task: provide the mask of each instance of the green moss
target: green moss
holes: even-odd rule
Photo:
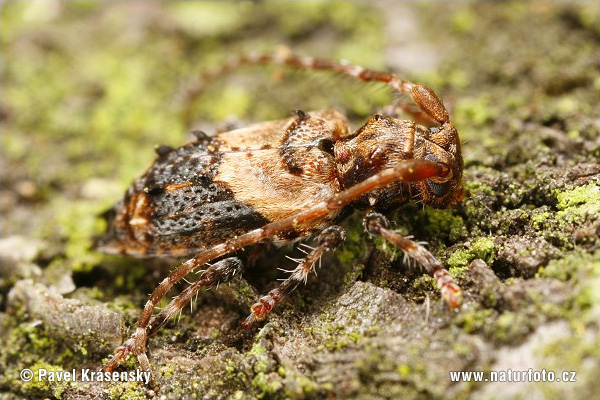
[[[236,390],[238,391],[235,391],[232,397],[232,398],[236,400],[240,400],[248,398],[246,393],[245,392],[241,390]]]
[[[536,319],[532,318],[529,311],[519,313],[507,311],[499,314],[496,310],[485,308],[475,308],[463,312],[456,318],[455,323],[459,326],[467,333],[480,333],[488,337],[495,342],[505,344],[518,342],[525,338],[527,333],[531,332],[536,324]]]
[[[472,254],[467,248],[463,250],[458,250],[452,253],[448,259],[447,262],[450,267],[453,268],[463,267],[468,265],[470,261],[471,261],[475,258]]]
[[[527,303],[523,308],[517,311],[506,311],[499,314],[495,311],[490,309],[475,309],[464,311],[458,316],[456,323],[468,332],[481,332],[495,342],[505,344],[516,343],[523,340],[545,318],[559,318],[569,321],[572,329],[578,332],[585,332],[588,328],[589,324],[594,323],[596,317],[593,310],[597,303],[597,293],[600,289],[598,278],[600,274],[600,266],[597,261],[598,254],[590,254],[581,251],[567,255],[564,259],[550,261],[548,266],[540,270],[536,276],[537,279],[552,278],[558,279],[564,282],[573,282],[578,289],[559,303],[549,301],[541,288],[533,286],[526,291]]]
[[[348,270],[344,275],[342,281],[345,286],[349,286],[361,278],[363,270],[364,270],[366,266],[364,264],[360,263],[356,263],[354,267],[354,268]]]
[[[577,329],[571,328],[568,337],[560,337],[545,343],[543,347],[536,349],[535,355],[538,360],[538,365],[543,365],[547,370],[562,371],[575,371],[578,384],[577,389],[577,395],[583,398],[594,398],[598,393],[597,377],[598,373],[597,361],[600,357],[600,349],[597,344],[588,331],[581,329]],[[546,388],[546,398],[568,398],[572,392],[569,387],[559,386],[551,386]],[[596,366],[589,368],[582,368],[583,365]],[[562,378],[559,373],[558,377]]]
[[[18,334],[23,333],[29,341],[32,346],[34,351],[39,354],[43,354],[43,353],[57,348],[58,343],[46,332],[44,330],[36,329],[33,324],[26,324],[21,325],[22,328]]]
[[[549,224],[553,222],[555,214],[549,211],[547,206],[543,210],[541,209],[534,210],[531,217],[531,221],[535,230],[542,230],[548,228]]]
[[[282,366],[280,365],[277,370],[277,372],[281,377],[285,378],[286,374],[286,369]]]
[[[175,374],[175,365],[173,364],[167,364],[163,366],[162,366],[160,370],[161,376],[165,377],[167,379],[172,378]]]
[[[558,261],[549,263],[549,268],[539,272],[541,276],[554,278],[572,282],[575,289],[564,302],[559,305],[559,313],[556,306],[543,308],[545,313],[556,318],[557,315],[569,322],[567,332],[555,339],[550,341],[536,351],[536,355],[539,360],[539,365],[545,365],[549,370],[562,371],[577,371],[577,394],[583,397],[595,397],[598,392],[597,378],[598,370],[596,362],[600,356],[600,350],[597,345],[598,297],[600,290],[600,264],[598,260],[600,252],[590,254],[580,251],[568,256],[564,263]],[[560,387],[547,387],[548,398],[562,398],[570,396]],[[561,268],[567,268],[569,272],[565,274],[561,273]],[[545,299],[540,299],[541,304],[545,305]]]
[[[340,264],[348,267],[356,263],[357,260],[364,251],[366,240],[366,234],[358,217],[351,217],[348,221],[346,232],[346,239],[342,246],[335,251],[335,255]]]
[[[549,265],[540,272],[540,277],[549,277],[566,281],[571,281],[575,288],[561,305],[559,310],[561,316],[569,321],[573,328],[580,331],[585,329],[585,325],[594,324],[596,320],[595,307],[597,307],[597,293],[600,292],[600,263],[598,263],[599,251],[590,254],[581,251],[570,254],[564,260],[556,260],[549,263]],[[549,309],[551,315],[557,311]],[[539,302],[543,304],[545,299],[540,299]]]
[[[336,321],[337,317],[334,312],[336,311],[328,310],[319,315],[319,323],[310,329],[311,336],[318,339],[321,344],[319,349],[324,350],[334,351],[343,349],[352,344],[358,343],[363,339],[364,335],[361,333],[350,330],[345,325],[341,325]],[[346,317],[351,319],[358,318],[356,310],[349,310]]]
[[[222,121],[231,115],[232,110],[236,110],[236,114],[241,115],[247,115],[247,114],[252,106],[252,99],[250,94],[244,90],[238,87],[234,87],[226,86],[219,96],[211,99],[213,112],[213,118],[217,121]]]
[[[464,311],[456,318],[455,323],[463,329],[466,333],[472,333],[482,331],[485,327],[489,325],[495,315],[495,311],[491,309],[471,309],[473,310]]]
[[[253,367],[254,372],[258,374],[265,373],[268,371],[269,363],[269,353],[265,347],[263,346],[262,342],[259,338],[249,351],[248,354],[254,360]]]
[[[257,397],[259,398],[270,398],[276,393],[280,391],[283,387],[282,382],[271,375],[260,372],[254,376],[251,382],[252,386],[258,390]]]
[[[558,209],[557,218],[562,221],[570,224],[583,222],[587,218],[591,216],[596,216],[600,215],[600,187],[595,183],[589,183],[588,185],[580,186],[570,190],[560,191],[556,192],[557,206]]]
[[[143,385],[136,382],[111,382],[108,392],[111,399],[127,399],[142,400],[147,399]]]
[[[461,216],[457,215],[456,210],[426,208],[425,213],[429,222],[428,226],[428,230],[433,237],[448,237],[448,242],[456,242],[461,238],[467,236],[467,230]]]
[[[410,376],[412,372],[410,366],[406,364],[405,364],[398,365],[397,370],[397,371],[401,378],[406,378]]]
[[[287,387],[283,393],[285,399],[294,399],[311,398],[315,396],[315,394],[320,388],[319,384],[306,376],[302,374],[298,374],[293,377],[294,379],[294,384]],[[327,391],[327,387],[331,387],[331,385],[325,384],[321,388]]]
[[[47,378],[47,379],[38,380],[40,369],[45,370],[49,376],[55,373],[66,372],[63,368],[59,366],[50,364],[43,361],[38,361],[29,367],[33,374],[33,379],[28,382],[20,382],[20,391],[27,393],[31,396],[43,397],[50,396],[60,399],[65,390],[74,385],[69,381],[53,381]]]
[[[514,343],[516,340],[524,338],[526,334],[532,330],[531,318],[525,313],[504,312],[490,325],[486,329],[493,339],[501,343]]]
[[[412,281],[411,286],[412,290],[418,298],[422,298],[425,294],[425,293],[429,293],[435,290],[437,286],[434,278],[428,275],[421,275]]]
[[[51,361],[59,365],[77,363],[90,359],[88,347],[89,340],[84,335],[80,338],[69,337],[61,338],[59,333],[54,330],[50,332],[41,324],[26,322],[18,323],[17,319],[10,317],[2,319],[3,334],[2,339],[3,351],[0,359],[2,363],[16,363],[17,368],[27,368],[34,363]]]
[[[359,333],[355,332],[350,332],[348,335],[348,339],[353,343],[355,344],[359,342],[363,337],[363,335]]]
[[[451,268],[466,267],[473,259],[480,259],[484,261],[490,266],[493,262],[498,251],[494,245],[494,239],[487,237],[481,237],[474,240],[467,249],[458,250],[452,253],[448,259],[447,263]]]
[[[244,23],[245,19],[248,18],[249,4],[222,4],[215,2],[189,3],[190,2],[176,2],[168,6],[169,15],[180,28],[190,34],[201,36],[203,35],[212,36],[225,34],[235,29]]]
[[[395,260],[402,256],[402,252],[388,241],[381,237],[372,237],[372,242],[377,250],[388,255],[391,261]]]
[[[492,264],[495,258],[497,250],[494,244],[494,240],[489,237],[484,237],[475,240],[472,245],[471,249],[475,257],[476,258],[484,260],[488,265]]]
[[[473,349],[472,346],[460,341],[455,341],[452,346],[452,349],[455,354],[460,357],[470,357],[472,354]]]
[[[584,268],[593,264],[597,259],[594,254],[576,252],[567,254],[564,258],[552,260],[544,267],[540,268],[536,275],[536,278],[554,278],[563,281],[567,281],[577,277],[578,273]]]
[[[93,250],[93,237],[99,235],[103,228],[104,223],[97,218],[97,214],[100,208],[98,202],[91,202],[81,201],[75,204],[67,204],[71,201],[61,197],[56,199],[57,204],[53,206],[58,210],[54,217],[55,219],[52,231],[47,233],[49,235],[58,233],[62,236],[66,238],[65,253],[65,257],[68,262],[68,266],[75,272],[88,272],[97,264],[102,257],[102,255]],[[61,259],[55,259],[54,262],[56,262]]]
[[[479,181],[473,180],[475,181],[466,181],[464,184],[465,192],[472,196],[473,195],[480,194],[488,196],[493,196],[495,192],[493,188],[485,183]]]
[[[468,271],[468,267],[453,267],[449,269],[449,271],[450,275],[456,280],[458,281],[463,280],[467,278]]]
[[[340,350],[348,346],[349,342],[348,338],[346,335],[347,330],[345,326],[328,324],[323,327],[324,339],[323,341],[325,348],[329,350],[329,351]]]

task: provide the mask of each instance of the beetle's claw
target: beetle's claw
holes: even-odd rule
[[[130,338],[120,346],[116,348],[113,357],[102,367],[102,372],[112,372],[119,365],[125,362],[130,353],[132,353],[134,344],[135,344],[134,339]]]

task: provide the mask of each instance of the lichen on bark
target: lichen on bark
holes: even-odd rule
[[[594,3],[370,3],[312,2],[148,2],[144,3],[14,2],[2,6],[0,44],[5,62],[1,74],[0,115],[2,126],[0,205],[2,209],[0,308],[2,315],[0,389],[5,398],[189,398],[598,398],[598,339],[600,152],[597,105],[600,83],[596,58],[600,22]],[[274,286],[287,254],[297,254],[293,246],[272,249],[249,271],[230,285],[202,293],[194,305],[150,340],[150,356],[156,384],[79,382],[70,383],[24,382],[17,379],[22,368],[68,371],[74,368],[97,368],[134,324],[147,295],[178,260],[142,260],[97,254],[90,245],[103,228],[99,214],[117,200],[130,182],[153,160],[153,144],[181,145],[191,129],[216,130],[231,116],[239,123],[286,117],[290,110],[338,107],[349,116],[354,127],[392,100],[389,91],[322,74],[288,73],[275,69],[242,71],[209,86],[197,104],[195,126],[183,124],[181,94],[197,74],[237,53],[272,50],[282,44],[305,55],[350,61],[371,68],[391,70],[411,80],[425,83],[441,95],[461,136],[465,161],[465,200],[452,210],[431,210],[414,203],[392,214],[396,229],[427,243],[464,289],[464,305],[453,312],[445,306],[432,279],[406,264],[391,245],[364,235],[359,214],[344,222],[349,236],[343,248],[323,260],[322,269],[252,332],[238,326],[254,299]],[[498,383],[452,382],[448,371],[528,370],[577,371],[577,383]],[[124,368],[138,368],[133,359]]]

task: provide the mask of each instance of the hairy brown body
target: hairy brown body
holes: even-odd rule
[[[196,253],[222,241],[259,227],[270,221],[277,221],[290,217],[375,174],[408,159],[429,159],[452,165],[460,151],[453,140],[449,151],[431,141],[431,131],[410,121],[379,115],[373,117],[352,135],[348,133],[347,120],[336,110],[322,110],[298,115],[288,119],[261,123],[219,134],[208,141],[192,143],[160,156],[144,175],[134,182],[123,200],[107,213],[109,229],[98,245],[102,251],[137,256],[182,256]],[[351,205],[357,208],[382,211],[399,206],[414,197],[426,195],[426,182],[405,183],[400,181],[387,188],[375,190]],[[278,235],[274,240],[289,240],[308,235],[332,224],[341,211],[337,210],[320,219],[296,226]],[[437,196],[430,196],[433,203]]]

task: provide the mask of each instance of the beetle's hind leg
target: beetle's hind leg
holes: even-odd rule
[[[115,354],[109,362],[103,368],[104,371],[111,371],[119,364],[125,361],[130,352],[136,355],[143,370],[150,371],[150,366],[145,349],[145,344],[148,337],[154,334],[172,317],[185,307],[187,303],[193,299],[197,292],[204,288],[214,287],[230,281],[237,274],[242,272],[243,266],[241,260],[236,257],[230,257],[215,263],[205,270],[200,272],[200,277],[177,296],[159,313],[151,317],[146,329],[137,328],[135,333],[121,346],[115,350]],[[144,348],[141,348],[137,343],[144,343]]]
[[[166,322],[184,308],[202,288],[211,288],[231,281],[235,275],[242,272],[244,268],[242,261],[236,257],[230,257],[217,262],[205,270],[199,272],[200,277],[177,296],[159,313],[152,317],[148,326],[148,337],[157,332]]]
[[[305,258],[300,261],[295,269],[290,272],[290,276],[282,282],[279,286],[272,290],[266,295],[261,297],[256,303],[251,306],[251,314],[241,323],[245,328],[251,328],[255,322],[262,319],[279,303],[296,289],[299,284],[306,281],[308,276],[325,251],[332,251],[345,241],[345,232],[340,226],[332,226],[323,230],[319,235],[317,240],[318,245],[309,252]]]
[[[435,257],[435,256],[422,245],[389,229],[389,222],[383,215],[376,213],[369,213],[364,220],[364,226],[366,231],[372,235],[383,237],[401,250],[407,255],[418,263],[428,273],[434,277],[444,299],[452,309],[459,306],[462,300],[462,291],[448,272]]]

